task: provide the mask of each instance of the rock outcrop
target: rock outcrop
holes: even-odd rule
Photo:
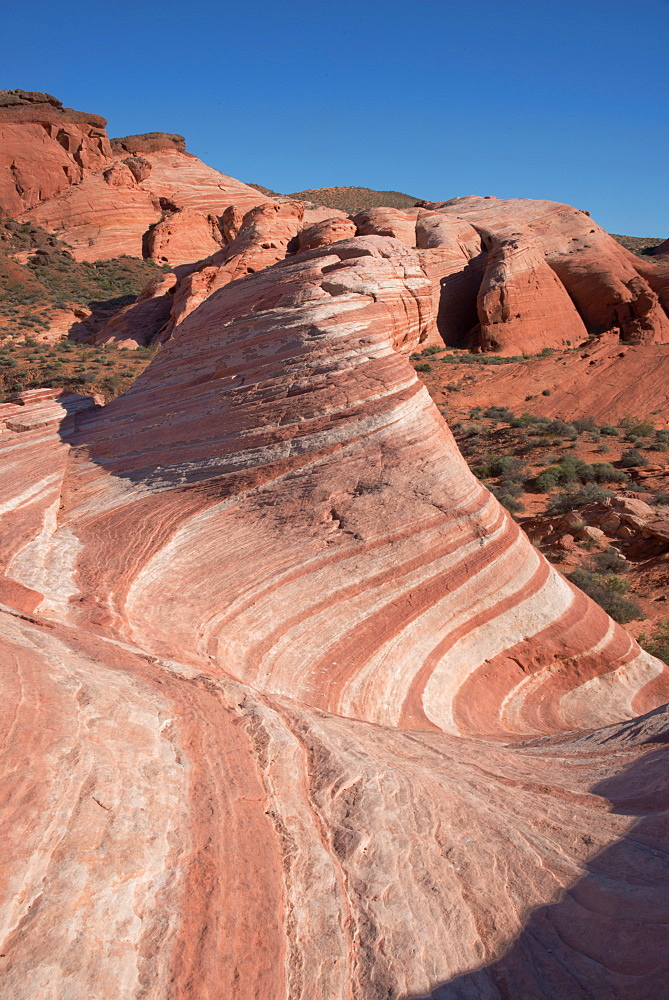
[[[55,232],[70,245],[77,260],[105,259],[124,254],[140,257],[155,245],[156,260],[165,256],[170,264],[193,263],[215,252],[217,220],[231,204],[243,213],[268,199],[255,189],[218,172],[186,152],[183,136],[162,133],[128,136],[108,141],[105,118],[64,108],[52,95],[17,90],[0,92],[0,214],[35,223]],[[165,245],[174,244],[174,252],[165,253]]]
[[[112,161],[112,151],[105,131],[106,119],[63,107],[60,101],[46,93],[16,91],[0,91],[0,215],[17,216],[75,184],[91,173],[102,169]]]
[[[144,245],[147,256],[160,264],[175,266],[191,263],[216,253],[225,242],[221,225],[217,216],[184,208],[171,213],[150,228],[146,236]]]
[[[516,244],[517,248],[536,255],[538,250],[564,287],[563,305],[559,305],[554,319],[547,323],[545,347],[556,346],[556,339],[573,340],[581,318],[588,333],[600,334],[610,330],[618,331],[622,340],[628,343],[669,343],[669,270],[651,262],[647,263],[624,248],[592,220],[587,213],[553,202],[522,199],[508,200],[468,197],[432,206],[439,211],[456,216],[481,231]],[[548,318],[553,316],[551,301],[555,295],[554,286],[542,282],[534,297],[535,307]],[[570,325],[565,325],[567,295],[574,303]],[[522,254],[511,262],[512,271],[525,269]],[[502,353],[515,354],[516,349],[505,349],[504,336],[499,330],[499,342]],[[509,336],[514,339],[515,314],[510,312]],[[481,316],[482,338],[485,339],[485,316]]]
[[[180,323],[214,292],[233,281],[272,266],[285,258],[290,244],[297,238],[302,228],[304,211],[301,203],[263,203],[242,216],[238,209],[229,212],[222,220],[222,230],[232,238],[227,245],[195,267],[185,269],[173,291],[168,322],[154,329],[154,339],[163,342],[171,337]]]
[[[162,150],[175,151],[182,153],[186,153],[186,141],[183,135],[155,132],[115,138],[111,139],[112,150],[116,153],[128,153],[135,155],[157,152]]]
[[[594,223],[586,213],[552,202],[468,197],[440,203],[423,203],[412,209],[375,208],[355,216],[358,234],[392,235],[421,250],[421,261],[432,282],[436,323],[427,341],[511,355],[580,344],[588,335],[615,331],[626,344],[669,344],[669,268],[636,257]]]
[[[86,177],[82,182],[33,208],[25,217],[49,230],[53,230],[71,245],[76,259],[105,259],[125,253],[139,257],[150,252],[149,232],[153,226],[165,224],[160,231],[178,229],[178,234],[171,234],[176,248],[174,260],[180,262],[185,246],[195,255],[190,262],[209,256],[212,251],[209,217],[219,218],[230,205],[236,206],[242,213],[266,200],[256,190],[205,165],[195,157],[173,148],[141,153],[143,172],[133,170],[133,161],[141,158],[124,156],[115,161],[113,168]],[[158,238],[156,253],[162,257],[163,240]]]
[[[244,1000],[362,1000],[430,997],[660,999],[667,977],[665,861],[667,709],[668,671],[550,566],[467,468],[447,427],[405,357],[432,326],[432,290],[417,253],[395,238],[370,235],[308,250],[227,283],[189,315],[128,393],[105,406],[81,410],[77,399],[25,395],[0,407],[1,626],[6,744],[2,991],[17,1000],[45,993],[112,1000],[199,1000],[225,994]]]

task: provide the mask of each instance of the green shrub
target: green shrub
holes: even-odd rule
[[[592,464],[591,468],[594,476],[594,481],[601,483],[616,483],[625,484],[629,482],[629,477],[623,472],[614,468],[610,463],[604,462],[597,462]]]
[[[597,575],[583,569],[578,569],[568,575],[568,579],[597,603],[617,622],[624,624],[644,617],[641,607],[635,602],[622,596],[613,589],[609,588]]]
[[[652,635],[640,634],[638,640],[639,644],[648,652],[669,664],[669,618],[658,622]]]
[[[503,476],[512,481],[522,481],[526,474],[526,469],[522,462],[516,457],[511,455],[504,456],[487,456],[486,460],[491,476],[496,477]]]
[[[555,467],[549,467],[542,471],[535,479],[534,484],[537,492],[544,493],[550,492],[558,486],[560,481],[560,470]]]
[[[573,425],[580,434],[587,431],[600,433],[599,432],[597,425],[593,418],[590,417],[586,418],[579,418],[573,421]]]
[[[599,552],[592,557],[591,563],[592,571],[603,574],[627,572],[629,567],[626,560],[622,558],[615,548],[611,547],[602,552]]]
[[[569,491],[557,494],[550,501],[547,508],[547,512],[550,516],[564,514],[591,503],[601,502],[614,495],[611,491],[605,490],[593,483],[588,483],[574,491]]]
[[[518,513],[524,511],[524,506],[507,490],[501,487],[495,487],[487,484],[489,490],[496,498],[500,504],[512,513]]]
[[[414,366],[415,370],[419,372],[427,372],[432,370],[432,367],[428,362],[419,363]]]
[[[483,415],[485,418],[502,421],[510,423],[515,420],[514,414],[506,407],[502,406],[490,406],[484,411]]]
[[[642,453],[637,448],[632,448],[623,452],[621,456],[620,463],[623,468],[640,467],[648,465],[648,461]]]
[[[637,437],[647,437],[655,433],[655,428],[653,424],[647,421],[640,421],[629,418],[624,418],[620,421],[620,425],[626,429],[628,435],[633,435]]]

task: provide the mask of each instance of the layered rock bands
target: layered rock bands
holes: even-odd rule
[[[2,996],[156,1000],[317,1000],[649,998],[661,1000],[667,977],[666,808],[667,670],[552,568],[472,474],[406,356],[434,326],[433,289],[418,252],[393,235],[360,235],[324,245],[322,230],[307,237],[306,248],[254,273],[241,229],[236,253],[221,264],[236,274],[185,316],[131,391],[104,407],[48,390],[0,406],[0,544],[5,726]],[[297,218],[286,207],[282,225],[287,247]]]

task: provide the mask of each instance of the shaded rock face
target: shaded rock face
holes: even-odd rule
[[[154,330],[154,335],[161,343],[174,335],[176,327],[208,297],[223,286],[241,277],[258,272],[277,263],[285,258],[290,244],[299,235],[303,222],[304,211],[301,203],[284,202],[280,203],[267,203],[257,206],[242,216],[237,208],[228,209],[221,221],[221,230],[231,238],[227,245],[182,275],[173,292],[168,322],[159,330]]]
[[[668,799],[664,747],[669,729],[667,671],[550,566],[467,468],[449,431],[406,358],[432,325],[432,289],[417,252],[393,237],[368,235],[308,250],[223,285],[188,316],[128,393],[102,408],[46,390],[1,405],[0,636],[8,743],[3,857],[3,995],[28,1000],[48,988],[55,995],[191,1000],[230,995],[243,1000],[363,1000],[413,998],[660,1000],[668,971],[663,847]],[[262,231],[267,213],[260,212],[239,229],[237,254],[269,252],[243,231]]]

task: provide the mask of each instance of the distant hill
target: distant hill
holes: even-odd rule
[[[653,256],[654,248],[665,242],[663,238],[639,237],[633,237],[616,234],[610,234],[616,241],[639,257]]]
[[[284,195],[258,184],[251,184],[251,186],[270,197],[286,197],[313,203],[331,208],[339,209],[349,214],[355,214],[365,209],[376,207],[392,207],[403,209],[415,206],[418,198],[396,191],[380,191],[363,187],[347,186],[305,190]]]

